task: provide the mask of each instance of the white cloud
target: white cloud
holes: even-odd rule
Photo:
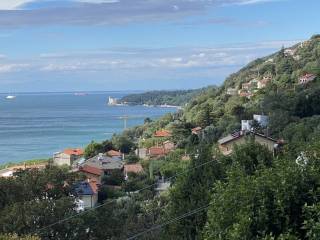
[[[65,73],[80,73],[103,72],[115,72],[119,73],[126,71],[133,73],[136,71],[145,72],[156,70],[165,72],[178,70],[195,71],[200,71],[200,69],[210,69],[233,68],[243,66],[252,60],[259,57],[263,57],[280,49],[283,45],[288,46],[293,45],[299,41],[270,41],[268,42],[234,44],[229,46],[220,46],[197,48],[188,47],[178,48],[143,49],[136,48],[130,49],[105,49],[99,50],[59,53],[42,54],[34,59],[24,60],[19,60],[13,63],[9,58],[2,59],[0,66],[0,73],[8,73],[22,71],[31,71],[35,73],[39,73],[52,72],[52,74]]]
[[[225,1],[223,5],[246,5],[257,4],[264,3],[275,2],[284,1],[282,0],[228,0],[230,1]]]
[[[34,0],[0,0],[0,10],[14,10],[27,3],[34,2]]]
[[[126,24],[134,22],[163,21],[176,21],[179,19],[184,19],[188,16],[202,15],[210,8],[233,5],[244,5],[275,1],[285,1],[283,0],[66,0],[62,1],[46,0],[0,0],[0,23],[0,27],[11,27],[66,24],[69,25],[107,25]],[[237,22],[229,19],[215,19],[207,21],[207,24],[230,24],[237,25]],[[35,4],[36,7],[32,7],[34,3],[44,3],[45,4]],[[260,26],[263,22],[253,23]],[[10,11],[1,11],[2,10],[12,10]]]
[[[108,3],[116,3],[121,1],[119,0],[72,0],[75,2],[91,3],[93,4]]]
[[[8,73],[17,72],[27,68],[31,65],[27,64],[17,64],[11,63],[9,64],[0,64],[0,73]]]

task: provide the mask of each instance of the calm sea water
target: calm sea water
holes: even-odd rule
[[[11,161],[18,161],[30,159],[50,157],[53,153],[68,147],[83,147],[92,140],[100,141],[110,138],[112,134],[121,132],[124,127],[124,123],[121,117],[128,115],[128,127],[142,124],[144,119],[148,117],[155,119],[169,112],[176,111],[174,109],[154,107],[132,106],[107,106],[107,100],[108,96],[119,98],[129,93],[121,92],[108,92],[106,93],[92,93],[86,96],[76,96],[72,93],[30,94],[17,94],[17,98],[13,100],[6,100],[4,95],[0,95],[0,164]]]

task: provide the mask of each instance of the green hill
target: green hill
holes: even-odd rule
[[[303,118],[320,114],[319,104],[320,82],[320,36],[316,35],[309,40],[295,45],[290,48],[281,50],[269,56],[253,61],[236,73],[232,74],[227,78],[222,86],[218,88],[210,88],[193,99],[188,104],[184,114],[185,121],[204,127],[211,125],[222,135],[239,128],[241,119],[251,119],[253,114],[267,114],[270,118],[270,134],[276,137],[284,137],[280,134],[287,124],[298,121]],[[313,74],[316,79],[306,84],[299,84],[299,78],[305,74]],[[258,89],[258,82],[265,81],[266,85]],[[248,87],[250,90],[244,90],[243,87]],[[229,89],[232,94],[227,94]],[[239,90],[242,95],[239,95]]]
[[[196,90],[187,90],[165,91],[150,91],[142,93],[136,94],[131,94],[126,96],[121,99],[120,98],[120,102],[135,105],[141,105],[145,104],[150,105],[166,105],[183,106],[188,102],[195,96],[201,92],[203,90],[199,89],[194,89]]]

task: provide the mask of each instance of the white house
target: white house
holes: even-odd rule
[[[299,84],[306,84],[312,81],[316,78],[316,75],[312,74],[306,74],[302,76],[299,78]]]
[[[252,126],[252,122],[254,121],[250,120],[241,120],[241,130],[244,131],[251,131]]]
[[[258,122],[261,127],[267,127],[269,119],[268,116],[264,115],[260,115],[254,114],[253,117],[254,120]]]
[[[62,152],[58,152],[53,155],[53,164],[59,166],[66,165],[70,166],[76,161],[83,157],[84,151],[81,149],[66,149]]]

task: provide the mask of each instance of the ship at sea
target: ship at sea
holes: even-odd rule
[[[81,92],[77,92],[73,94],[76,96],[87,96],[88,94],[89,93]]]
[[[16,96],[11,95],[9,95],[7,96],[6,97],[7,100],[12,100],[16,98]]]

